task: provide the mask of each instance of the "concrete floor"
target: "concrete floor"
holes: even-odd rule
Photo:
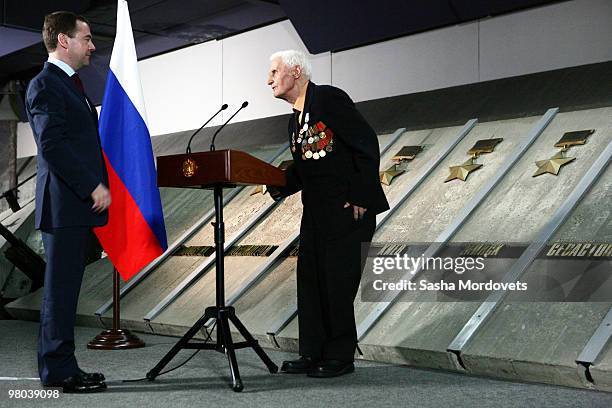
[[[8,390],[42,389],[37,379],[36,358],[36,340],[38,327],[36,323],[12,320],[0,320],[0,351],[2,356],[0,368],[0,407],[47,406],[78,407],[189,407],[193,406],[220,407],[381,407],[571,407],[612,408],[612,394],[545,385],[510,382],[380,363],[358,362],[356,373],[333,379],[314,379],[299,375],[269,374],[252,350],[241,350],[237,353],[245,390],[240,394],[232,392],[229,387],[229,371],[225,356],[211,351],[202,351],[184,366],[152,382],[125,383],[121,380],[142,378],[176,342],[176,338],[148,335],[139,335],[147,344],[146,348],[120,351],[93,351],[85,349],[85,344],[98,333],[98,329],[79,327],[76,332],[77,354],[80,364],[85,369],[105,372],[109,389],[105,393],[84,395],[61,395],[56,400],[15,400],[8,397]],[[274,351],[267,351],[276,364],[295,355]],[[183,351],[168,366],[173,367],[190,355],[191,351]]]

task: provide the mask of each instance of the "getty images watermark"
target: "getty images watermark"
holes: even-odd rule
[[[550,249],[556,244],[548,245],[524,272],[518,275],[508,273],[529,244],[497,243],[418,243],[402,244],[376,243],[365,246],[362,252],[364,267],[361,289],[362,300],[372,302],[399,301],[483,301],[494,291],[505,291],[514,301],[612,301],[612,287],[607,291],[596,285],[583,284],[586,282],[602,282],[602,274],[611,277],[610,259],[558,259]],[[597,274],[599,279],[593,280],[593,274]],[[576,284],[577,278],[582,284]]]

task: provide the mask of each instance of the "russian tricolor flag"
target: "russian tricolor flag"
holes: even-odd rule
[[[100,117],[99,126],[102,147],[109,180],[112,203],[109,209],[109,221],[106,226],[95,228],[95,233],[111,261],[124,280],[128,279],[165,251],[167,247],[167,240],[160,197],[156,182],[156,172],[147,120],[137,64],[136,53],[127,1],[118,0],[117,29]]]

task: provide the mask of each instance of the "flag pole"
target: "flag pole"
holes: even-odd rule
[[[146,343],[128,330],[122,330],[120,327],[121,322],[120,315],[120,278],[117,270],[113,267],[113,318],[112,329],[105,330],[88,343],[87,349],[109,350],[128,349],[144,347]]]
[[[94,232],[109,258],[113,260],[113,329],[105,330],[86,346],[91,349],[118,349],[144,347],[144,342],[128,331],[120,329],[119,270],[122,278],[127,280],[164,252],[167,247],[167,240],[151,142],[138,70],[136,51],[127,1],[118,0],[116,34],[110,61],[106,87],[102,104],[99,125],[100,140],[108,175],[109,188],[112,198],[106,225],[95,228]]]

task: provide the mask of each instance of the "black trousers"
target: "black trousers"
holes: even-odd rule
[[[69,227],[41,231],[47,260],[43,293],[43,298],[40,310],[40,326],[38,352],[38,361],[39,375],[43,384],[55,383],[78,373],[79,369],[75,356],[74,328],[79,294],[84,273],[86,253],[92,238],[90,227]]]
[[[340,224],[331,221],[328,225],[317,218],[317,211],[312,211],[305,207],[301,224],[297,274],[298,315],[299,325],[299,355],[320,359],[331,359],[345,361],[353,361],[357,342],[354,308],[354,300],[358,290],[362,272],[361,255],[362,243],[371,241],[375,228],[375,215],[356,221],[352,220],[352,208],[346,208],[334,216],[347,218],[343,221],[350,225],[340,233],[327,229]]]

